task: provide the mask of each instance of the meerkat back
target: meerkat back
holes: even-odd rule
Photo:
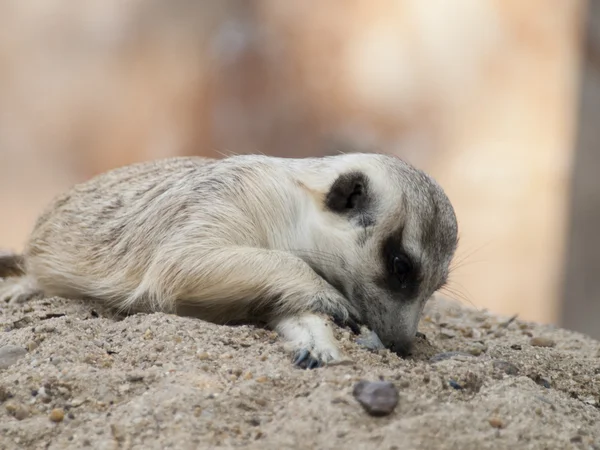
[[[26,244],[24,255],[24,271],[48,295],[59,295],[76,298],[83,296],[118,301],[125,293],[135,289],[152,249],[147,245],[143,245],[143,240],[153,237],[158,240],[165,230],[153,226],[167,211],[152,209],[153,201],[162,196],[180,180],[212,163],[213,159],[197,157],[177,157],[161,160],[144,162],[118,168],[102,174],[76,186],[54,200],[38,219]],[[123,271],[115,278],[115,266]]]

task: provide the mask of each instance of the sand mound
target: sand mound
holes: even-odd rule
[[[425,337],[419,339],[413,357],[404,360],[386,351],[372,352],[357,345],[348,330],[335,330],[351,363],[309,371],[294,369],[276,334],[249,326],[226,327],[166,314],[135,315],[119,320],[92,304],[53,298],[30,301],[23,305],[0,305],[0,448],[97,448],[182,449],[239,447],[256,448],[451,449],[600,448],[600,343],[580,334],[499,317],[440,301],[430,302],[420,328]],[[399,402],[393,414],[385,417],[370,417],[351,394],[357,381],[382,379],[392,381],[399,391]]]

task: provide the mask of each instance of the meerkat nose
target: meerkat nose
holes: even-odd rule
[[[400,357],[405,358],[411,355],[412,345],[412,341],[408,339],[404,338],[395,341],[390,345],[389,349]]]

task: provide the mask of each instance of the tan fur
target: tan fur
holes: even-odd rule
[[[298,355],[308,351],[309,367],[341,358],[325,315],[346,320],[353,316],[374,329],[388,345],[414,337],[422,305],[443,282],[456,244],[456,224],[450,204],[433,180],[394,157],[372,154],[350,154],[324,158],[286,159],[254,155],[233,157],[222,160],[182,157],[136,164],[111,171],[78,186],[56,199],[38,219],[24,252],[25,273],[47,295],[100,299],[123,311],[162,311],[192,315],[217,323],[256,321],[267,323],[282,334]],[[374,281],[383,277],[382,241],[401,227],[405,247],[410,248],[424,269],[418,295],[408,303]],[[359,226],[357,221],[327,208],[325,200],[337,177],[356,170],[367,175],[371,200],[369,212],[375,223]],[[425,236],[421,225],[425,223],[433,230]],[[430,236],[432,232],[443,242],[438,245]]]

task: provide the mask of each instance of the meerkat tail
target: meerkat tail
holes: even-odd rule
[[[25,274],[25,263],[23,255],[7,252],[0,252],[0,278],[4,278],[22,276]]]
[[[26,274],[25,265],[25,259],[23,255],[9,252],[0,252],[0,304],[8,303],[15,304],[23,303],[37,296],[43,295],[43,291],[39,289],[35,280]]]

